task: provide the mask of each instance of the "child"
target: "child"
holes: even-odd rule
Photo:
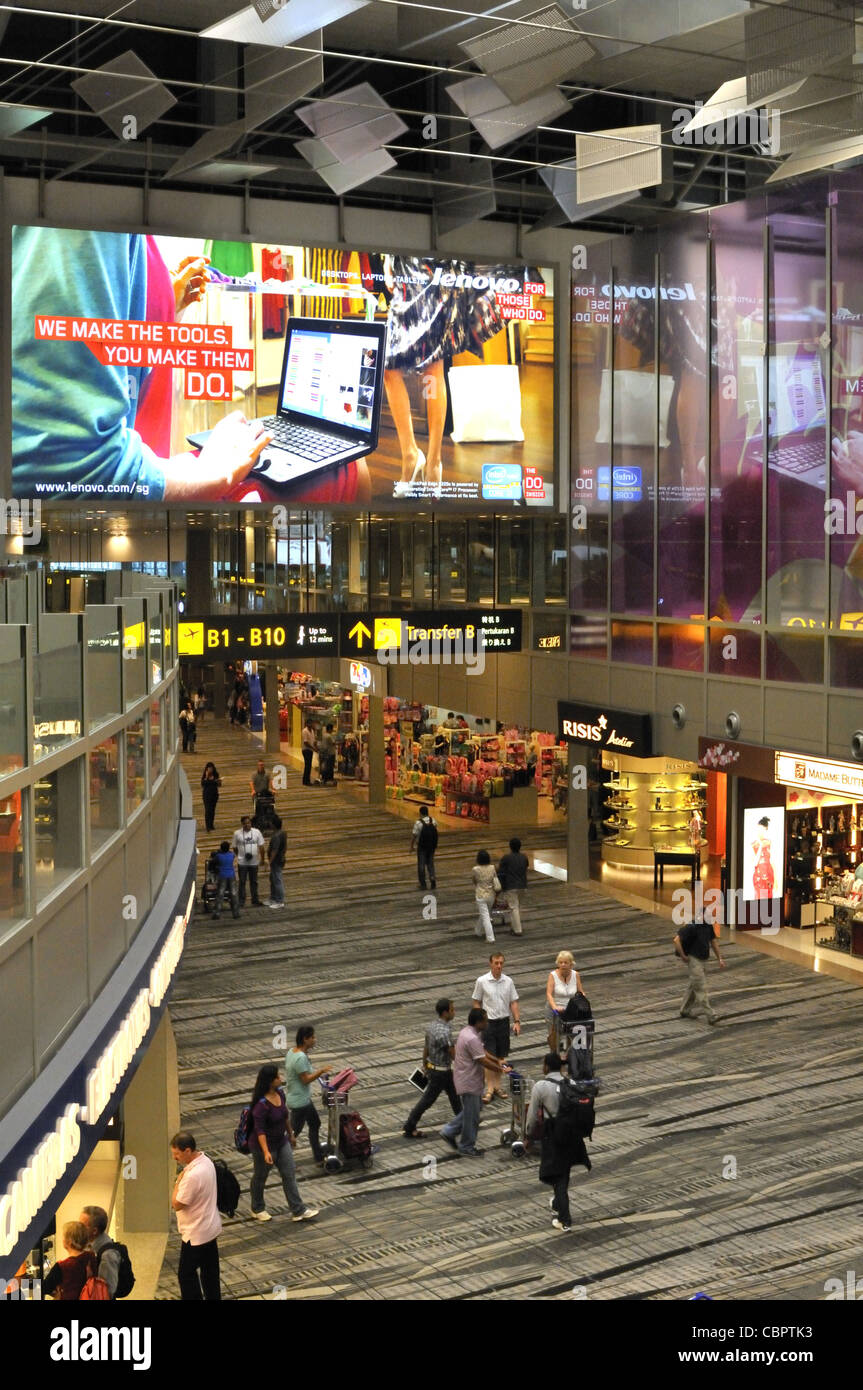
[[[233,919],[239,918],[238,893],[238,888],[234,854],[228,841],[223,840],[219,846],[219,850],[213,857],[217,860],[218,879],[213,920],[218,920],[223,899],[226,891],[230,898]]]
[[[96,1262],[92,1251],[88,1250],[89,1234],[82,1223],[73,1221],[64,1224],[62,1240],[68,1257],[56,1262],[49,1271],[43,1285],[43,1297],[66,1301],[75,1301],[79,1299],[85,1283],[95,1272]]]

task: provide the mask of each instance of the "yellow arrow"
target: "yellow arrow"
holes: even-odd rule
[[[366,637],[371,638],[371,631],[362,621],[358,621],[355,625],[349,632],[349,640],[357,636],[357,648],[361,650],[363,643],[363,633]]]

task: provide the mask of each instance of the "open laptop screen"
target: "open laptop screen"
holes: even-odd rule
[[[313,419],[370,432],[373,422],[376,384],[380,367],[378,359],[381,347],[378,337],[330,329],[295,327],[291,331],[282,385],[281,409]]]

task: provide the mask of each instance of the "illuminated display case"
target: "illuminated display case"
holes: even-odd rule
[[[653,868],[655,851],[685,851],[691,848],[706,849],[706,779],[695,764],[662,758],[645,760],[612,757],[604,753],[603,762],[607,769],[611,764],[612,778],[604,787],[602,859],[608,862],[634,868]],[[692,843],[697,828],[691,825],[694,811],[699,814],[700,830],[697,846]]]

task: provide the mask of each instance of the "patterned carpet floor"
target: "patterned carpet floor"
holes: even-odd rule
[[[593,1171],[572,1170],[573,1232],[554,1232],[535,1156],[516,1159],[499,1141],[510,1107],[499,1100],[483,1110],[481,1159],[461,1160],[436,1134],[450,1112],[444,1098],[424,1118],[425,1141],[405,1142],[400,1129],[416,1095],[405,1079],[421,1057],[424,1027],[442,993],[457,1000],[456,1024],[465,1022],[474,980],[487,966],[488,947],[475,937],[470,871],[478,847],[504,851],[481,827],[441,833],[435,919],[416,884],[409,823],[336,790],[304,787],[293,770],[277,799],[288,836],[285,910],[245,908],[239,921],[194,917],[170,1006],[178,1044],[182,1114],[208,1155],[226,1158],[243,1187],[241,1207],[220,1238],[223,1297],[234,1299],[686,1299],[701,1289],[717,1299],[824,1299],[826,1281],[863,1266],[863,990],[725,940],[726,970],[708,967],[711,998],[723,1021],[715,1028],[678,1018],[686,973],[672,955],[669,923],[603,896],[533,873],[523,905],[524,937],[498,937],[520,994],[524,1030],[511,1059],[535,1080],[545,1051],[544,990],[547,973],[562,946],[573,951],[597,1020],[595,1062],[604,1085],[591,1152]],[[266,1190],[271,1223],[257,1224],[248,1213],[249,1161],[233,1150],[232,1132],[261,1064],[284,1056],[279,1037],[307,1021],[317,1028],[316,1064],[353,1065],[360,1077],[351,1099],[366,1121],[377,1149],[372,1167],[321,1176],[303,1135],[296,1151],[300,1193],[321,1211],[315,1222],[292,1224],[276,1175]],[[199,879],[210,847],[238,827],[258,753],[249,735],[210,718],[200,730],[197,754],[183,758],[200,809],[198,781],[205,759],[214,758],[225,781],[214,834],[199,834]],[[538,853],[563,845],[560,828],[524,827],[524,849]],[[170,1238],[157,1298],[176,1299],[177,1233]]]

